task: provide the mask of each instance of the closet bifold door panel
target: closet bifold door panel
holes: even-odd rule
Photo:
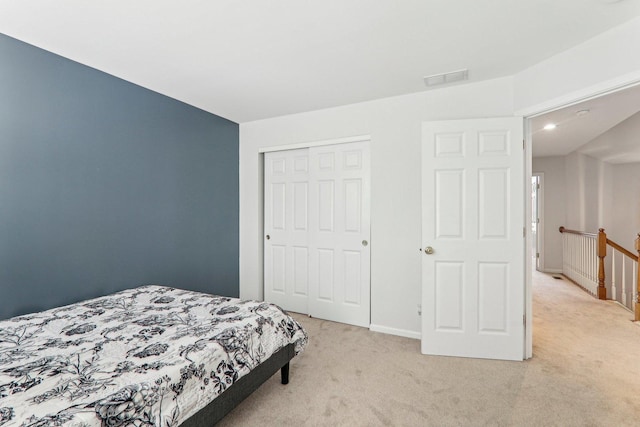
[[[310,200],[311,245],[310,256],[309,305],[312,316],[365,327],[370,325],[370,209],[369,158],[368,143],[363,142],[310,148],[311,173]]]
[[[274,303],[287,310],[308,315],[309,253],[309,149],[300,149],[265,153],[264,205],[264,295],[266,301]]]
[[[370,162],[368,141],[315,147],[307,149],[265,153],[265,299],[280,305],[287,310],[308,314],[314,317],[367,327],[370,323]]]

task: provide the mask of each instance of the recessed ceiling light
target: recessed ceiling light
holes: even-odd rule
[[[547,131],[555,129],[557,126],[557,125],[553,123],[550,123],[544,126],[544,130],[548,130]]]
[[[576,116],[580,117],[588,114],[591,111],[588,109],[584,109],[576,112]]]

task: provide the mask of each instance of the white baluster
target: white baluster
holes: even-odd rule
[[[580,236],[579,247],[579,259],[578,266],[580,278],[580,282],[583,287],[585,286],[584,279],[584,271],[583,267],[584,263],[584,237]]]
[[[616,284],[617,282],[616,277],[616,273],[615,250],[612,250],[611,252],[612,268],[612,272],[611,299],[616,300],[617,298],[617,289]]]
[[[580,278],[580,272],[581,248],[581,240],[578,235],[577,237],[576,235],[576,239],[575,260],[576,274],[577,280],[580,284],[581,283]]]
[[[587,238],[583,236],[582,239],[582,272],[583,282],[586,286],[591,287],[591,285],[587,279]]]
[[[592,288],[592,281],[590,277],[591,265],[592,258],[591,255],[591,238],[584,236],[585,246],[585,282],[589,288]]]
[[[571,274],[571,278],[574,279],[574,268],[575,264],[574,257],[574,241],[575,239],[573,235],[571,235],[566,237],[568,237],[569,263],[569,270]]]
[[[570,262],[570,257],[568,237],[570,237],[566,234],[567,233],[563,234],[563,272],[568,276],[566,277],[571,277],[569,268]]]
[[[594,282],[598,285],[599,269],[598,246],[597,237],[594,241],[594,255],[595,259],[594,264]]]
[[[592,254],[593,265],[592,268],[592,281],[595,285],[597,288],[598,278],[598,267],[597,246],[597,239],[592,239],[592,247],[593,245]]]
[[[593,239],[589,239],[589,282],[594,283],[596,278],[595,269],[595,257],[596,252],[595,249],[595,245]]]
[[[573,271],[573,261],[572,256],[573,258],[573,253],[572,248],[573,250],[572,243],[572,235],[568,235],[567,238],[568,261],[568,269],[570,277],[573,279],[574,276]]]
[[[626,283],[626,256],[622,253],[621,252],[622,262],[622,284],[621,299],[621,303],[625,306],[627,306]]]
[[[632,261],[633,274],[632,291],[631,293],[632,297],[631,305],[631,309],[635,311],[635,306],[637,302],[637,288],[636,290],[638,267],[638,262],[636,261]]]

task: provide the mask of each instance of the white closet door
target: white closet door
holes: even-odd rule
[[[370,173],[369,142],[352,143],[310,148],[310,225],[312,246],[310,253],[309,311],[312,316],[365,327],[370,326]]]
[[[265,300],[276,304],[287,310],[308,314],[309,256],[309,162],[308,149],[273,152],[265,154],[264,218],[265,222],[264,267],[264,280]]]
[[[525,278],[524,255],[524,158],[522,140],[523,118],[506,118],[429,122],[423,123],[423,175],[422,179],[423,217],[423,240],[422,353],[429,354],[498,359],[522,360],[524,355],[524,330],[523,321]]]
[[[275,152],[265,153],[265,187],[264,191],[265,237],[265,259],[264,266],[265,300],[279,305],[284,309],[311,315],[315,317],[366,327],[370,325],[370,163],[368,141]]]

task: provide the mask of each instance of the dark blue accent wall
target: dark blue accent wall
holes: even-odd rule
[[[238,167],[239,125],[233,122],[0,34],[0,318],[46,309],[136,286],[153,283],[230,296],[239,296],[239,208]]]

